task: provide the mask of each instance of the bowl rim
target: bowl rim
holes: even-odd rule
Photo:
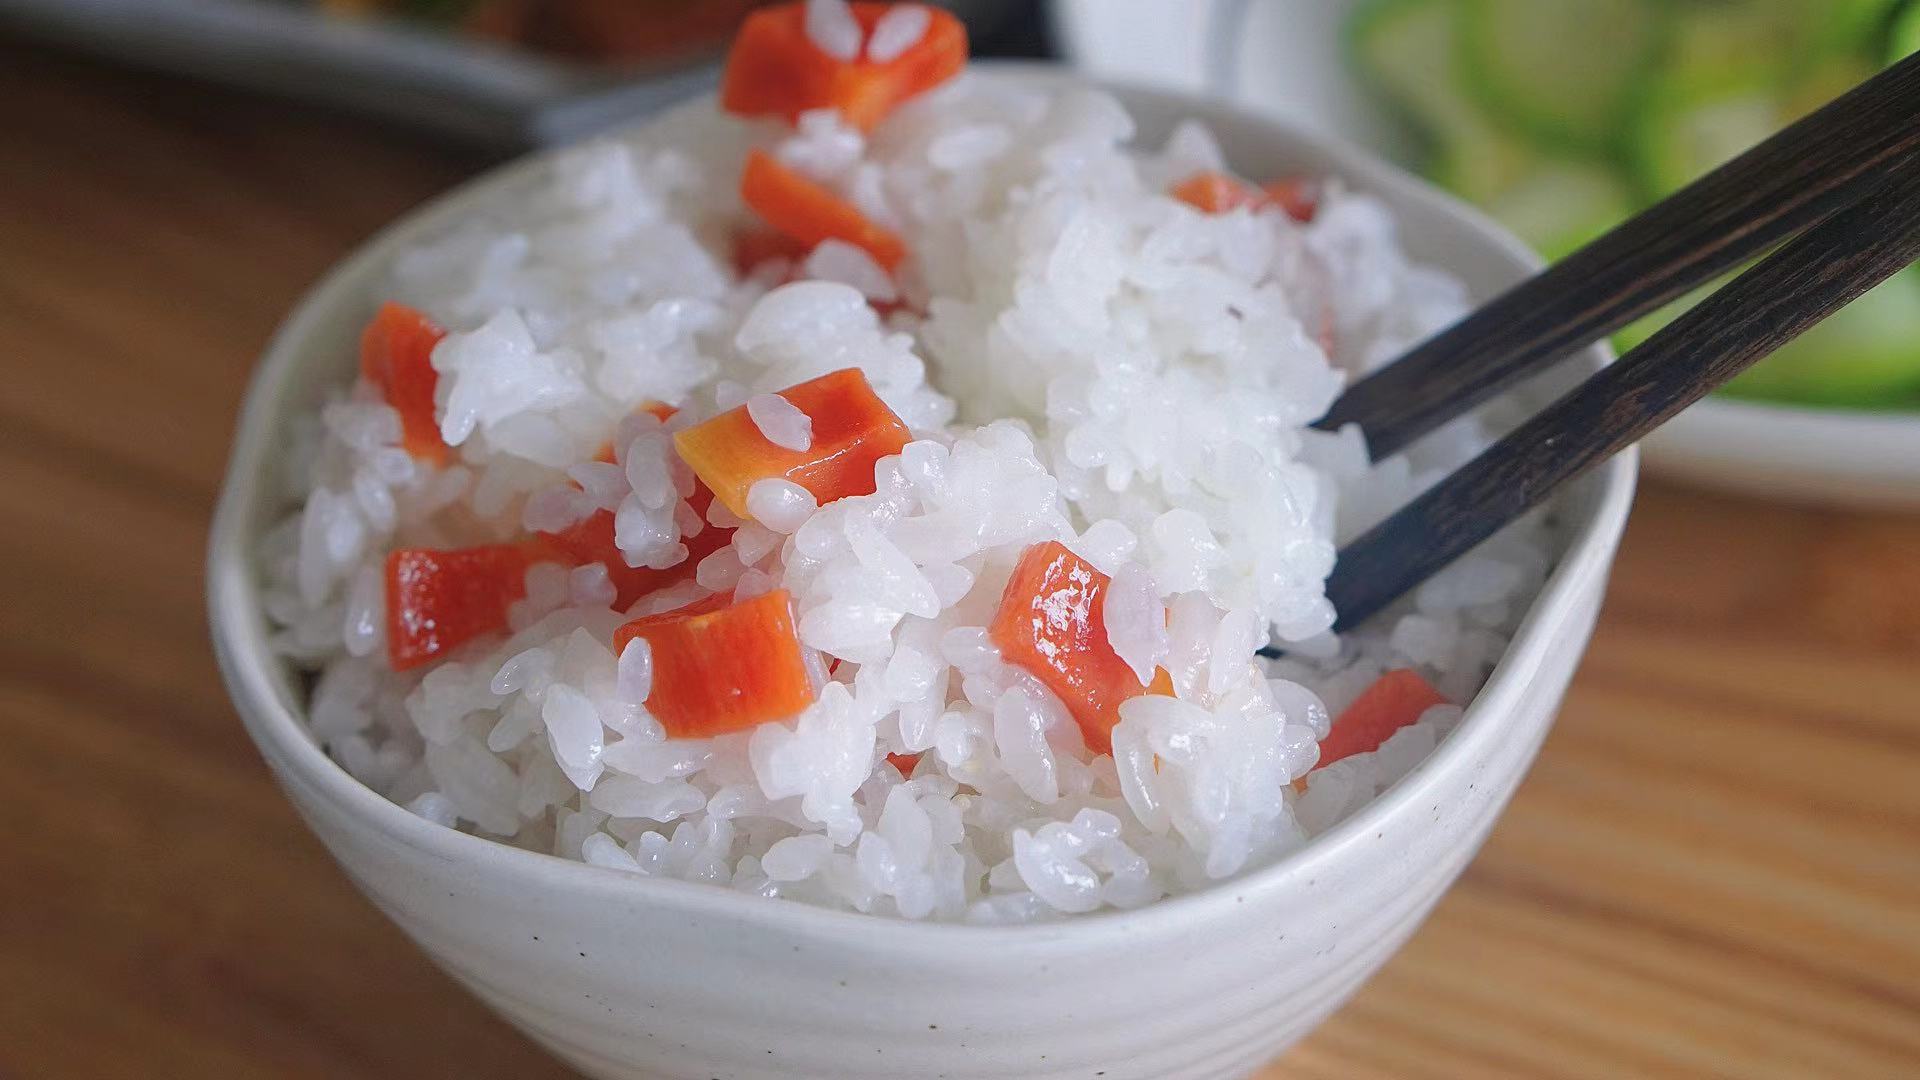
[[[1419,801],[1495,737],[1557,641],[1560,628],[1580,613],[1580,598],[1608,573],[1636,485],[1637,453],[1631,448],[1596,469],[1597,492],[1567,535],[1565,548],[1480,692],[1468,703],[1461,723],[1414,769],[1345,820],[1265,866],[1130,910],[1096,912],[1035,924],[989,925],[881,917],[798,902],[779,903],[702,883],[631,875],[509,845],[426,821],[359,782],[319,749],[274,670],[283,663],[271,650],[257,582],[251,525],[261,500],[271,498],[268,480],[285,388],[299,369],[300,343],[329,312],[364,298],[363,282],[401,244],[534,173],[557,151],[548,150],[491,168],[406,213],[335,264],[303,295],[269,341],[246,391],[207,546],[207,600],[212,640],[229,696],[279,783],[304,793],[357,827],[430,862],[460,865],[478,874],[515,880],[532,895],[554,888],[619,904],[641,903],[780,927],[787,934],[932,956],[963,940],[1026,950],[1067,951],[1108,935],[1180,932],[1212,910],[1218,915],[1311,878],[1385,822]],[[1478,240],[1530,270],[1539,258],[1481,213],[1365,151],[1229,102],[1116,80],[1092,79],[1055,65],[1005,61],[974,66],[992,73],[1070,82],[1116,94],[1129,108],[1165,108],[1209,122],[1258,127],[1284,145],[1309,148],[1341,175],[1369,189],[1461,221]],[[688,110],[712,107],[709,94],[636,121],[637,128]],[[1583,364],[1598,367],[1612,355],[1601,344],[1583,353]]]

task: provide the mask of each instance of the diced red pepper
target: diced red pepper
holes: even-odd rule
[[[817,696],[798,636],[790,595],[782,589],[731,604],[725,594],[673,611],[637,619],[618,629],[613,637],[616,656],[636,637],[646,639],[651,651],[652,687],[645,705],[671,738],[707,738],[794,716]]]
[[[742,200],[775,229],[808,250],[828,239],[837,239],[864,249],[884,270],[893,271],[905,256],[905,247],[897,235],[875,223],[835,193],[757,148],[747,156],[741,182]]]
[[[1170,192],[1172,196],[1206,213],[1216,214],[1255,204],[1261,196],[1258,190],[1229,175],[1215,171],[1201,171],[1174,185]]]
[[[759,479],[782,478],[808,490],[821,505],[848,496],[871,494],[875,489],[874,465],[883,457],[899,453],[909,439],[908,429],[874,392],[861,370],[849,367],[778,392],[812,420],[812,440],[807,450],[796,451],[774,444],[762,434],[743,405],[676,433],[674,442],[682,458],[728,509],[743,519],[749,518],[746,505],[748,491]]]
[[[789,271],[775,284],[784,284],[797,279],[799,266],[811,252],[810,248],[776,230],[768,228],[748,228],[735,233],[732,253],[733,265],[738,276],[747,277],[764,264],[775,259],[788,260]],[[870,298],[868,302],[883,321],[897,311],[913,309],[905,300],[879,300]]]
[[[360,345],[361,372],[400,416],[403,448],[417,459],[443,466],[450,453],[441,437],[435,417],[434,395],[438,377],[429,359],[434,348],[445,336],[445,331],[416,309],[393,302],[384,303],[362,333]]]
[[[1207,213],[1223,213],[1242,207],[1259,209],[1276,205],[1297,222],[1310,222],[1318,210],[1319,186],[1316,181],[1303,177],[1291,177],[1273,181],[1262,187],[1256,187],[1227,174],[1214,171],[1201,171],[1174,185],[1170,192],[1172,196]]]
[[[736,35],[722,78],[720,97],[722,108],[739,115],[784,117],[791,123],[802,111],[833,107],[852,125],[868,131],[903,102],[954,77],[965,65],[968,46],[965,25],[951,13],[929,5],[930,22],[923,36],[900,55],[884,62],[868,59],[865,45],[890,3],[856,2],[850,5],[861,30],[862,48],[854,60],[842,61],[823,52],[806,32],[805,2],[791,2],[761,9],[748,17]]]
[[[902,777],[910,778],[923,755],[919,753],[888,753],[887,761],[895,767]]]
[[[507,606],[525,595],[525,570],[535,562],[550,561],[572,566],[601,563],[616,589],[615,610],[625,610],[647,594],[691,578],[701,560],[730,542],[733,531],[706,523],[699,532],[685,540],[688,558],[664,570],[629,566],[615,542],[615,514],[601,509],[564,530],[538,533],[526,542],[459,549],[398,549],[389,554],[386,573],[389,658],[394,670],[406,670],[431,660],[469,640],[507,628]],[[704,521],[714,496],[704,485],[698,485],[686,502]],[[672,406],[656,402],[642,407],[665,422],[678,411]],[[596,459],[611,462],[615,459],[610,444]]]
[[[699,533],[682,539],[689,552],[685,560],[663,569],[630,566],[615,542],[615,513],[602,509],[562,531],[538,534],[552,557],[575,567],[597,562],[605,567],[616,590],[615,610],[624,611],[649,593],[692,578],[700,561],[729,543],[734,530],[706,524]],[[712,500],[711,492],[701,485],[687,501],[703,520]]]
[[[1189,177],[1170,190],[1172,196],[1207,213],[1223,213],[1240,207],[1263,208],[1276,205],[1294,220],[1303,223],[1311,221],[1317,212],[1321,186],[1318,181],[1305,177],[1290,177],[1276,180],[1257,188],[1227,174],[1204,170]],[[1320,316],[1312,332],[1323,351],[1332,356],[1336,348],[1335,313],[1330,300],[1320,303]]]
[[[1005,659],[1027,671],[1061,699],[1078,724],[1088,747],[1096,753],[1109,753],[1120,702],[1143,693],[1173,693],[1171,679],[1162,668],[1149,686],[1143,686],[1127,663],[1118,656],[1106,636],[1103,600],[1111,579],[1056,540],[1031,546],[1024,552],[1007,585],[988,634]]]
[[[1294,220],[1301,223],[1311,222],[1317,213],[1321,190],[1321,182],[1308,177],[1294,176],[1268,182],[1261,189],[1267,203],[1278,206]]]
[[[784,259],[796,265],[807,257],[811,250],[809,246],[778,230],[768,227],[749,227],[738,231],[733,235],[732,261],[738,277],[746,277],[762,264],[775,259]]]
[[[525,595],[525,571],[533,558],[525,544],[502,544],[450,550],[403,548],[392,551],[386,561],[387,643],[390,666],[396,671],[406,671],[437,658],[467,642],[508,628],[508,606]]]
[[[1327,738],[1320,742],[1318,768],[1355,754],[1372,752],[1397,731],[1415,722],[1432,706],[1446,704],[1448,700],[1413,669],[1389,670],[1372,684],[1334,720]]]
[[[624,611],[648,593],[691,578],[700,561],[729,542],[734,531],[705,523],[701,531],[683,541],[689,550],[686,560],[664,569],[630,566],[615,542],[616,522],[613,511],[599,510],[566,529],[538,534],[541,555],[576,566],[597,562],[605,566],[616,589],[615,610]],[[705,521],[713,493],[699,484],[686,502]],[[675,407],[654,401],[641,408],[664,423],[678,413]],[[606,463],[618,462],[611,442],[602,447],[594,460]]]
[[[648,402],[640,407],[640,410],[654,416],[664,424],[677,414],[678,408],[661,402]],[[597,450],[594,460],[605,463],[614,464],[619,462],[612,442],[606,442]]]

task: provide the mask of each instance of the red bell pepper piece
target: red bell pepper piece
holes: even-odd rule
[[[880,458],[899,453],[909,439],[908,429],[874,393],[861,370],[848,368],[785,389],[779,393],[812,420],[812,441],[807,450],[797,451],[774,444],[763,435],[743,405],[676,433],[674,442],[682,458],[728,509],[744,520],[750,517],[745,506],[749,489],[759,480],[779,477],[807,489],[820,504],[855,495],[871,494],[875,490],[874,465]]]
[[[1308,177],[1294,176],[1268,182],[1261,189],[1266,203],[1278,206],[1296,222],[1304,223],[1311,222],[1317,213],[1321,190],[1321,182]]]
[[[1174,186],[1169,192],[1173,197],[1206,213],[1214,214],[1223,213],[1244,206],[1253,205],[1259,198],[1259,191],[1229,175],[1214,171],[1203,171],[1194,174]]]
[[[535,562],[552,561],[575,567],[600,562],[616,589],[615,609],[625,610],[647,594],[691,578],[701,560],[730,542],[733,530],[708,524],[685,541],[688,558],[665,569],[629,566],[615,542],[615,514],[601,509],[563,530],[539,533],[525,542],[456,549],[399,548],[388,554],[386,584],[389,660],[396,672],[419,666],[474,638],[506,629],[508,606],[525,595],[525,570]],[[705,486],[698,486],[687,501],[704,521],[714,496]],[[676,413],[673,407],[657,403],[643,407],[665,422]],[[598,459],[611,462],[614,456],[609,445]]]
[[[1304,177],[1290,177],[1270,182],[1263,187],[1256,187],[1227,174],[1215,171],[1202,171],[1183,180],[1169,191],[1172,196],[1207,213],[1223,213],[1242,207],[1258,209],[1276,205],[1297,222],[1310,222],[1318,211],[1319,183]]]
[[[813,702],[817,694],[799,642],[791,598],[784,589],[736,602],[724,593],[676,610],[635,620],[618,629],[613,637],[616,656],[635,638],[645,638],[651,651],[652,683],[646,706],[671,738],[705,738],[791,717]]]
[[[862,248],[883,268],[892,272],[905,257],[905,248],[898,236],[868,219],[860,210],[820,184],[785,165],[767,153],[757,149],[749,152],[742,175],[741,194],[744,202],[774,228],[808,251],[826,239],[838,239]]]
[[[891,3],[855,2],[850,7],[861,29],[862,48],[853,60],[840,60],[822,51],[807,34],[804,2],[791,2],[760,9],[746,19],[735,38],[722,77],[720,100],[723,108],[738,115],[783,117],[791,123],[801,112],[826,107],[837,109],[850,124],[868,131],[903,102],[956,76],[965,65],[968,43],[964,24],[950,12],[928,5],[930,22],[922,37],[898,56],[884,61],[869,60],[865,45]]]
[[[1096,753],[1109,753],[1120,702],[1143,693],[1173,693],[1171,680],[1163,668],[1148,687],[1142,685],[1129,665],[1119,657],[1108,640],[1104,622],[1104,597],[1111,579],[1055,540],[1028,547],[1011,575],[988,633],[1005,660],[1026,670],[1060,698],[1079,725],[1087,745]]]
[[[733,235],[732,262],[738,276],[746,277],[762,264],[775,259],[785,259],[796,265],[805,259],[811,251],[811,247],[778,230],[768,227],[750,227],[738,231]]]
[[[450,454],[441,437],[435,417],[435,390],[438,378],[430,359],[433,349],[445,336],[445,331],[416,309],[393,302],[383,304],[363,332],[360,343],[360,360],[362,376],[379,389],[386,402],[398,412],[402,427],[402,445],[414,458],[443,466]]]
[[[663,588],[692,578],[700,561],[730,542],[733,530],[707,524],[697,534],[682,539],[689,552],[685,560],[663,569],[630,566],[615,542],[615,514],[602,508],[565,530],[538,534],[551,558],[576,567],[598,562],[605,567],[616,590],[615,610],[624,611],[644,596]],[[712,493],[701,485],[687,501],[703,520],[712,501]]]
[[[1396,669],[1387,672],[1372,684],[1334,720],[1327,738],[1320,742],[1320,755],[1316,768],[1355,754],[1372,752],[1397,731],[1415,722],[1432,706],[1447,703],[1447,699],[1413,669]]]
[[[509,605],[525,595],[525,572],[532,559],[526,544],[502,544],[450,550],[403,548],[392,551],[386,560],[387,648],[392,669],[406,671],[437,658],[470,640],[507,629]]]

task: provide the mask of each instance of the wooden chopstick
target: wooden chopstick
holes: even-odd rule
[[[1890,163],[1920,148],[1920,54],[1900,62],[1501,296],[1347,389],[1317,426],[1333,431],[1347,423],[1360,423],[1374,459],[1381,459],[1515,383],[1762,252],[1863,197]]]
[[[1538,503],[1554,489],[1634,442],[1715,388],[1920,257],[1920,153],[1880,169],[1880,186],[1851,207],[1815,225],[1511,432],[1476,458],[1342,549],[1326,587],[1342,630],[1359,623]]]

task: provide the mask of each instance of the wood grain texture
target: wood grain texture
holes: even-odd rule
[[[200,569],[205,526],[242,382],[268,332],[305,284],[385,220],[484,163],[460,152],[299,107],[102,69],[0,43],[0,348],[8,378],[0,399],[0,722],[8,733],[0,780],[0,1078],[455,1078],[531,1080],[568,1075],[441,975],[349,886],[273,787],[221,692],[203,629]],[[1641,497],[1597,641],[1539,763],[1478,860],[1408,947],[1350,1005],[1261,1079],[1504,1076],[1898,1077],[1920,1075],[1920,517],[1829,514],[1714,498],[1654,485]]]

